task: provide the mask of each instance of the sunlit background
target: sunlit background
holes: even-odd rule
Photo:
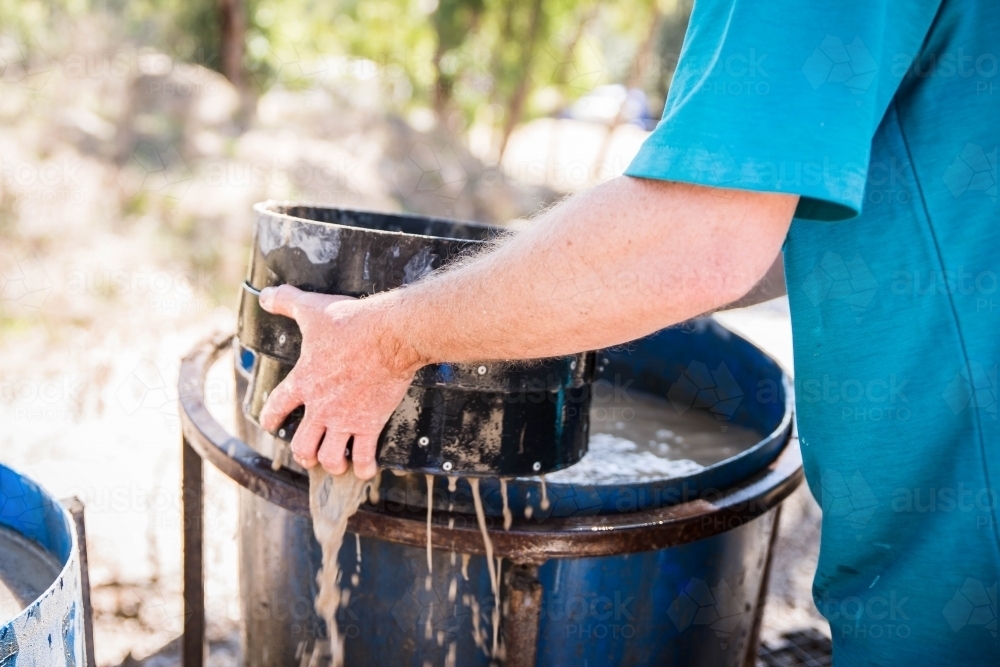
[[[690,13],[688,0],[358,0],[344,1],[140,0],[112,2],[0,0],[0,461],[25,471],[60,496],[78,495],[87,507],[98,660],[101,665],[168,665],[181,627],[180,578],[179,455],[176,378],[179,358],[206,333],[234,328],[236,292],[246,268],[253,203],[270,198],[415,212],[523,227],[533,212],[573,192],[619,175],[659,117]],[[208,591],[212,665],[237,664],[239,614],[236,563],[236,493],[231,481],[208,471]],[[816,505],[799,491],[786,508],[764,638],[802,627],[823,628],[808,596],[818,536]],[[748,335],[791,367],[787,306],[781,301],[719,318]],[[223,369],[208,381],[209,400],[225,418],[234,396]]]

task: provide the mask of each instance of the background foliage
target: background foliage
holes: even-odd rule
[[[499,154],[514,126],[527,119],[558,113],[599,85],[618,83],[646,91],[654,117],[660,112],[689,16],[692,0],[360,0],[242,0],[236,3],[243,18],[244,86],[252,97],[277,85],[293,88],[307,84],[332,67],[352,67],[380,80],[392,93],[389,98],[400,113],[427,108],[459,135],[477,123],[492,129]],[[58,34],[85,15],[98,15],[115,28],[124,40],[221,71],[220,0],[0,0],[0,31],[26,44],[45,45],[47,54],[58,48]]]

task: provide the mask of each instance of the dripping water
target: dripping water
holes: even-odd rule
[[[509,507],[508,498],[507,480],[503,478],[500,478],[500,483],[503,508],[503,526],[505,531],[509,529],[512,523],[512,514]]]

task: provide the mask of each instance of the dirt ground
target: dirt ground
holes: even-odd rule
[[[164,55],[103,43],[100,30],[78,30],[81,41],[46,59],[4,69],[0,79],[0,405],[0,462],[22,470],[60,497],[79,496],[86,506],[98,662],[100,666],[177,664],[171,654],[181,630],[179,452],[176,380],[179,360],[202,336],[234,327],[236,290],[245,269],[253,202],[274,198],[412,211],[493,222],[522,219],[565,193],[621,172],[645,135],[631,126],[616,132],[603,166],[593,167],[605,129],[569,121],[538,121],[516,132],[504,164],[491,167],[437,129],[381,113],[379,80],[351,78],[348,67],[315,72],[301,90],[274,89],[260,100],[251,121],[240,114],[238,96],[220,76],[201,68],[173,63]],[[236,564],[237,496],[234,484],[210,468],[207,474],[207,594],[212,666],[237,665],[239,614]],[[802,490],[786,502],[766,618],[765,638],[805,626],[826,630],[808,596],[819,536],[819,509]],[[787,305],[780,301],[718,317],[791,365]],[[225,418],[235,397],[223,367],[207,383],[210,406]]]

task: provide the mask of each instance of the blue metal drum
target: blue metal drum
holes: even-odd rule
[[[801,474],[797,457],[792,461],[798,476],[783,477],[782,490],[757,489],[755,498],[772,493],[770,504],[748,520],[734,520],[720,499],[761,477],[797,446],[791,442],[792,402],[789,379],[771,358],[743,339],[706,319],[682,328],[672,328],[622,348],[599,353],[598,377],[634,392],[666,399],[677,411],[696,410],[717,420],[724,439],[729,426],[752,430],[760,436],[728,457],[681,476],[608,484],[547,482],[530,477],[507,480],[506,497],[515,522],[508,534],[503,527],[504,492],[498,479],[482,478],[479,483],[488,529],[502,554],[499,603],[493,592],[487,560],[480,551],[464,556],[442,546],[436,532],[430,570],[418,532],[429,501],[439,529],[476,529],[470,482],[434,476],[429,500],[425,475],[382,472],[378,503],[362,507],[359,536],[347,535],[340,556],[342,586],[350,595],[337,616],[348,665],[485,666],[504,661],[493,650],[493,607],[500,604],[502,628],[534,604],[527,649],[523,634],[508,643],[506,663],[551,667],[633,665],[742,666],[752,652],[780,500],[797,485]],[[241,583],[246,621],[245,664],[255,667],[296,664],[325,633],[311,607],[320,555],[307,518],[271,504],[258,494],[242,492]],[[620,550],[594,555],[593,542],[630,516],[651,517],[648,544],[641,529],[619,539]],[[667,540],[655,537],[658,518],[696,517]],[[529,571],[537,594],[533,602],[518,596],[515,582],[522,571]],[[237,354],[237,379],[244,388],[252,355]],[[541,540],[557,545],[551,550],[526,546]],[[577,404],[601,407],[600,396]],[[510,652],[533,652],[533,663]],[[575,409],[572,399],[562,409]]]
[[[719,667],[743,665],[750,647],[774,526],[774,510],[751,523],[685,545],[618,556],[549,560],[537,570],[543,593],[535,664],[539,667],[599,667],[663,665]],[[419,548],[361,537],[361,578],[356,588],[348,584],[357,562],[354,540],[349,535],[341,552],[341,567],[352,598],[338,615],[348,665],[395,665],[414,667],[449,665],[490,665],[493,596],[485,557],[473,556],[467,564],[468,581],[463,577],[461,556],[452,564],[448,552],[434,551],[431,590],[424,585],[427,572],[425,553]],[[474,633],[476,615],[485,641],[477,646]],[[279,664],[261,662],[259,652],[248,656],[246,665]],[[450,645],[455,644],[455,662],[448,661]],[[453,580],[458,591],[453,600],[448,597]],[[507,597],[506,586],[501,589],[501,606]]]
[[[73,666],[84,665],[84,616],[79,549],[74,523],[68,511],[34,482],[10,469],[0,465],[0,529],[8,538],[0,541],[0,559],[5,557],[3,549],[13,544],[35,555],[37,560],[52,564],[52,582],[32,600],[22,600],[24,608],[11,619],[0,618],[0,648],[0,667]],[[0,565],[0,578],[4,578],[4,565]],[[12,595],[11,599],[17,599],[16,591]]]
[[[683,546],[620,556],[549,561],[539,570],[544,592],[537,664],[548,666],[587,664],[596,667],[623,665],[735,666],[744,664],[750,647],[774,524],[774,511],[748,524]]]

